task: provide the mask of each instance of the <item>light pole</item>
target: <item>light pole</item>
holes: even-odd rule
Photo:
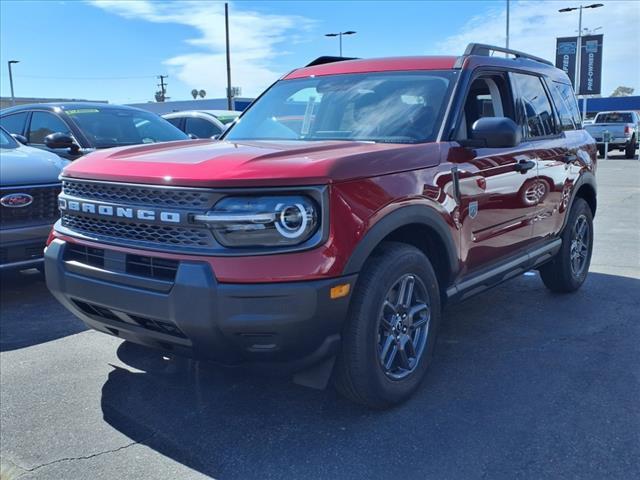
[[[344,31],[346,32],[329,33],[324,35],[327,37],[339,37],[339,47],[340,57],[342,57],[343,56],[342,51],[342,36],[345,35],[352,35],[358,33],[354,31]]]
[[[577,38],[576,59],[575,82],[575,90],[577,95],[579,95],[580,89],[581,56],[582,52],[582,10],[588,8],[598,8],[605,5],[599,3],[597,4],[592,4],[584,6],[580,5],[577,7],[569,7],[557,10],[562,13],[577,10],[579,11],[578,34]],[[586,116],[586,105],[587,99],[585,94],[583,97],[583,120]]]
[[[15,105],[15,101],[14,90],[12,74],[12,64],[16,64],[20,62],[17,60],[9,60],[8,62],[9,78],[10,82],[11,100],[12,106]]]

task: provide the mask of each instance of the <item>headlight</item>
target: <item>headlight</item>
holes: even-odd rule
[[[205,223],[211,228],[216,239],[220,244],[226,247],[252,247],[261,246],[265,247],[298,245],[306,241],[317,231],[319,223],[319,212],[316,203],[310,198],[300,195],[289,196],[231,197],[224,198],[215,205],[213,210],[203,215],[194,215],[194,221]]]

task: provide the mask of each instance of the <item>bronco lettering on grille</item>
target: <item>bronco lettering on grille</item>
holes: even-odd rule
[[[59,198],[58,201],[59,208],[62,212],[69,211],[94,214],[104,217],[108,217],[128,219],[133,219],[173,224],[181,222],[181,214],[178,212],[151,210],[147,208],[123,207],[99,204],[97,203],[72,200],[68,200],[64,198]]]

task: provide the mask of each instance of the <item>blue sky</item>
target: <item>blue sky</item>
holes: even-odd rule
[[[205,88],[209,98],[224,96],[225,78],[223,4],[215,1],[158,2],[149,0],[35,1],[1,0],[0,5],[0,91],[3,96],[10,95],[6,61],[17,58],[21,63],[14,66],[14,83],[17,96],[105,99],[119,104],[153,100],[158,74],[168,74],[168,95],[176,100],[189,98],[192,88]],[[324,33],[342,30],[356,30],[358,34],[344,38],[344,55],[366,57],[424,54],[461,53],[469,40],[504,44],[505,0],[490,1],[416,2],[240,1],[230,2],[233,84],[241,87],[245,96],[256,95],[280,75],[318,56],[338,53],[338,39],[323,37]],[[640,43],[640,2],[604,0],[605,8],[585,12],[584,25],[605,34],[605,67],[603,94],[608,94],[618,85],[632,86],[640,92],[640,65],[637,54]],[[577,14],[557,14],[557,9],[575,2],[511,1],[512,46],[552,59],[556,36],[571,35],[577,28]]]

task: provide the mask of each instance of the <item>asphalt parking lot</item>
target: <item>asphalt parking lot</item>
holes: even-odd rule
[[[164,479],[395,478],[418,479],[527,478],[640,479],[640,181],[640,162],[616,154],[599,165],[599,209],[596,219],[596,241],[589,279],[578,293],[566,296],[549,294],[535,273],[527,274],[480,297],[447,309],[433,366],[420,391],[408,403],[387,412],[371,412],[342,400],[333,390],[317,391],[296,386],[283,379],[272,379],[180,359],[164,359],[160,354],[87,329],[52,299],[36,271],[2,276],[0,322],[0,451],[3,479]]]

